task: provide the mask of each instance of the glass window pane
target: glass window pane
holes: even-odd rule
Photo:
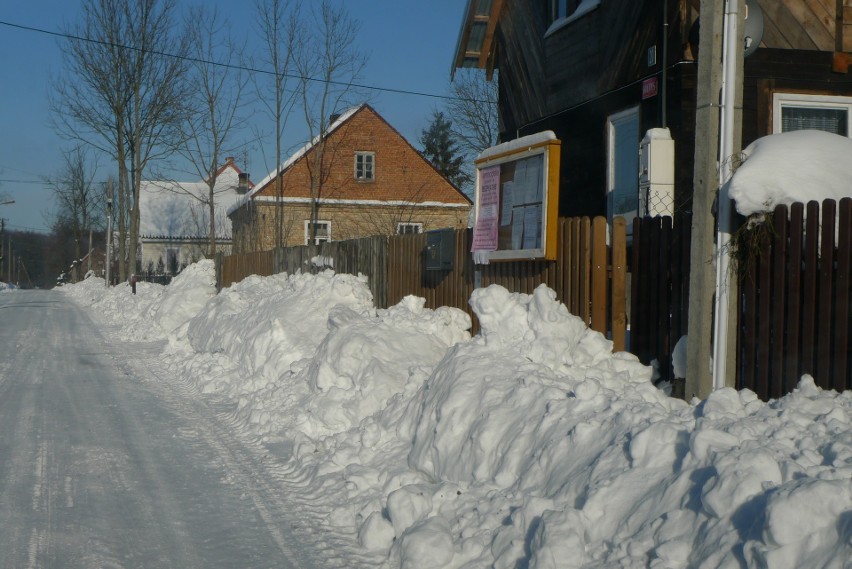
[[[829,132],[843,136],[848,136],[848,111],[844,109],[816,107],[805,107],[783,106],[781,111],[782,117],[782,132],[810,129]]]

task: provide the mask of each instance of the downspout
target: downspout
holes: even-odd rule
[[[730,272],[731,202],[728,190],[728,182],[732,175],[732,164],[730,159],[733,152],[734,140],[737,63],[734,59],[738,52],[737,48],[740,4],[740,0],[726,0],[725,12],[723,55],[722,111],[719,152],[720,178],[720,186],[717,199],[717,218],[716,255],[717,263],[715,292],[716,296],[713,338],[713,389],[725,388],[727,363],[729,296],[731,277]]]
[[[668,64],[668,42],[669,32],[668,9],[668,0],[664,0],[663,7],[663,27],[662,50],[662,55],[661,98],[662,102],[661,117],[661,128],[667,128],[667,86]]]

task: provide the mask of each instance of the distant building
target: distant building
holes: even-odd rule
[[[282,196],[277,200],[276,171],[272,172],[230,208],[228,214],[232,221],[235,253],[274,249],[276,209],[280,203],[284,246],[304,245],[312,239],[316,242],[349,239],[366,236],[424,232],[431,229],[467,227],[471,201],[439,172],[397,131],[366,103],[332,119],[325,138],[322,165],[318,168],[316,162],[319,140],[315,139],[285,161],[280,168]],[[311,227],[312,175],[317,189],[315,228]]]
[[[210,230],[208,200],[209,187],[205,181],[187,182],[165,181],[142,181],[140,193],[140,227],[141,267],[143,272],[175,274],[181,267],[208,256]],[[234,163],[233,158],[228,158],[225,164],[219,168],[214,192],[216,240],[216,249],[226,254],[230,254],[232,241],[231,225],[227,217],[227,209],[237,202],[252,186],[248,178]]]

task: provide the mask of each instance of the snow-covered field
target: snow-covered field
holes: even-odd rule
[[[852,393],[824,392],[805,376],[794,393],[766,404],[747,391],[718,390],[706,400],[688,403],[668,397],[650,383],[651,370],[629,353],[612,353],[610,341],[583,326],[544,286],[531,295],[513,294],[498,286],[477,290],[470,301],[482,324],[482,333],[471,339],[467,314],[453,308],[425,309],[422,299],[410,297],[388,310],[376,310],[364,279],[332,272],[251,278],[215,294],[212,261],[191,265],[167,287],[140,283],[135,297],[126,285],[107,290],[97,277],[61,289],[126,341],[169,338],[163,357],[175,377],[196,384],[200,398],[212,393],[233,401],[236,424],[284,457],[282,471],[303,481],[306,494],[330,507],[318,529],[352,536],[352,558],[373,560],[375,566],[414,568],[718,568],[765,567],[781,569],[852,567]]]

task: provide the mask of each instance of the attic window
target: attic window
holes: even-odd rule
[[[550,4],[550,19],[552,23],[546,32],[545,38],[567,25],[577,20],[596,9],[600,4],[601,0],[547,0]]]
[[[370,181],[374,180],[374,176],[375,156],[373,152],[355,152],[355,179],[361,181]]]

